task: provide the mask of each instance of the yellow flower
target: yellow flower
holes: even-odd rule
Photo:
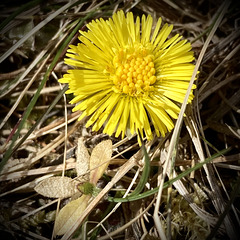
[[[180,40],[182,37],[177,34],[174,37],[167,39],[174,26],[166,24],[161,28],[161,18],[159,18],[155,28],[152,30],[153,18],[148,14],[147,19],[144,14],[141,19],[138,16],[135,21],[132,12],[125,15],[123,11],[119,11],[107,20],[99,19],[91,22],[87,24],[88,32],[79,31],[81,35],[79,38],[80,42],[77,46],[71,45],[66,56],[70,57],[64,60],[69,65],[74,66],[74,69],[68,70],[68,73],[64,75],[60,82],[69,84],[69,88],[66,93],[73,93],[75,97],[71,101],[72,104],[79,103],[74,107],[73,111],[82,110],[79,120],[86,116],[90,116],[88,121],[86,127],[92,126],[92,131],[97,131],[104,125],[103,132],[111,135],[114,133],[117,138],[120,134],[122,139],[129,129],[131,134],[140,132],[142,136],[146,136],[148,140],[153,139],[153,127],[158,136],[164,136],[167,131],[171,131],[174,126],[172,119],[177,119],[180,109],[180,103],[182,103],[193,72],[194,66],[191,62],[194,58],[190,43],[185,40]],[[191,102],[193,96],[192,92],[188,101]]]

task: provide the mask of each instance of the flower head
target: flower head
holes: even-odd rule
[[[91,22],[87,24],[88,32],[79,31],[81,35],[79,38],[80,42],[77,46],[71,45],[66,56],[65,62],[74,67],[64,75],[60,82],[69,84],[69,90],[65,93],[73,93],[75,97],[71,101],[72,104],[79,103],[73,108],[73,112],[78,110],[82,111],[79,120],[86,116],[90,117],[86,125],[87,127],[92,126],[92,130],[97,131],[104,125],[103,132],[118,137],[121,133],[122,139],[129,129],[132,135],[136,132],[146,136],[149,141],[153,136],[152,129],[154,128],[157,136],[164,136],[167,131],[171,131],[174,126],[172,119],[176,119],[180,111],[179,105],[183,102],[194,68],[192,62],[194,58],[190,43],[185,40],[180,40],[182,37],[177,34],[174,37],[167,39],[173,27],[166,24],[161,28],[161,18],[158,19],[154,30],[152,30],[153,18],[149,15],[147,16],[137,17],[135,21],[132,12],[125,15],[123,11],[119,11],[107,20],[99,19]],[[192,92],[189,98],[189,102],[193,99]]]

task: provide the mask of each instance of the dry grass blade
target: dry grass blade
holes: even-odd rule
[[[16,171],[12,173],[8,173],[8,172],[2,175],[0,175],[0,181],[12,180],[17,179],[28,176],[37,175],[53,172],[61,172],[63,169],[63,164],[59,164],[61,165],[45,167],[36,169],[26,170],[20,171]],[[75,169],[76,166],[75,159],[71,158],[73,159],[68,159],[67,163],[66,164],[66,170]]]
[[[159,233],[162,239],[166,239],[165,235],[161,226],[161,225],[158,214],[161,198],[163,188],[163,184],[165,179],[166,174],[170,165],[170,160],[172,156],[174,148],[175,148],[181,125],[183,120],[183,116],[187,105],[187,102],[189,98],[190,92],[198,71],[205,52],[213,36],[223,17],[226,12],[230,2],[226,1],[225,1],[220,8],[221,9],[221,13],[213,27],[202,49],[196,64],[188,89],[177,120],[173,133],[168,151],[168,155],[165,164],[164,163],[163,173],[160,181],[158,194],[154,213],[154,220]]]
[[[48,17],[42,22],[40,23],[29,32],[18,42],[13,46],[4,54],[0,57],[0,63],[2,62],[12,53],[18,48],[31,36],[35,33],[39,31],[42,27],[44,27],[47,23],[55,18],[64,11],[72,5],[77,2],[77,0],[73,0],[65,5],[61,8],[56,11]]]
[[[105,236],[99,238],[99,240],[105,240],[111,238],[111,237],[116,235],[120,233],[126,229],[130,226],[145,214],[150,208],[154,203],[155,199],[154,198],[150,204],[149,204],[147,208],[145,208],[143,212],[130,221],[126,224],[118,229],[112,232]]]
[[[61,28],[59,30],[51,40],[47,47],[42,51],[41,52],[30,65],[23,73],[15,84],[9,89],[3,94],[5,95],[0,96],[1,98],[8,95],[11,90],[17,87],[22,81],[30,72],[40,61],[49,50],[53,48],[52,53],[54,53],[61,42],[60,40],[57,44],[52,40],[57,39],[57,38],[66,26],[68,24],[66,24]],[[24,96],[25,96],[26,92],[31,86],[36,79],[43,70],[52,54],[48,54],[48,55],[43,62],[31,79],[28,83],[26,87],[24,89],[20,94],[17,99],[17,100],[1,123],[0,126],[0,130],[3,127],[13,112],[14,112]]]
[[[220,64],[218,64],[217,68],[215,68],[213,72],[209,75],[208,79],[204,82],[203,86],[199,89],[199,94],[201,94],[205,87],[209,82],[209,81],[219,70],[223,65],[223,64],[227,62],[238,52],[239,52],[240,48],[240,46],[236,46],[223,60]],[[202,98],[201,97],[200,102],[204,99]]]

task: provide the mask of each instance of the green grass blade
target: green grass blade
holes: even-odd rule
[[[141,138],[142,146],[142,150],[144,154],[144,168],[142,174],[142,175],[137,186],[134,190],[134,191],[127,196],[131,197],[129,196],[135,196],[139,194],[144,188],[146,183],[147,183],[149,177],[150,171],[150,160],[144,144]]]
[[[197,164],[192,168],[188,169],[185,171],[181,173],[176,177],[164,183],[163,188],[166,188],[172,185],[174,182],[179,180],[184,177],[190,174],[190,173],[199,169],[205,164],[209,163],[212,160],[220,156],[221,155],[225,154],[232,149],[230,148],[226,149],[225,149],[215,154],[203,162]],[[138,200],[152,195],[158,192],[159,187],[157,187],[153,189],[143,193],[129,197],[123,198],[117,198],[109,197],[108,200],[112,202],[126,202]]]

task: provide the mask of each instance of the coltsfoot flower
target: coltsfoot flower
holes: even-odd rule
[[[71,100],[72,104],[77,104],[72,111],[82,111],[79,120],[86,116],[90,117],[85,127],[92,126],[92,131],[97,131],[104,125],[103,132],[112,135],[124,137],[130,130],[130,134],[139,133],[150,141],[153,137],[154,128],[157,136],[164,136],[167,131],[171,131],[174,126],[173,119],[177,118],[180,111],[180,105],[183,101],[194,69],[192,62],[194,58],[191,49],[191,44],[181,38],[178,34],[168,39],[173,26],[166,24],[161,28],[162,21],[160,17],[152,30],[153,19],[150,15],[137,17],[135,21],[131,11],[125,15],[123,11],[119,11],[107,20],[100,18],[87,24],[88,32],[80,31],[80,43],[76,46],[70,45],[65,63],[74,67],[64,75],[60,82],[69,84],[69,88],[66,93],[73,93],[75,97]],[[190,93],[189,102],[194,98]]]

